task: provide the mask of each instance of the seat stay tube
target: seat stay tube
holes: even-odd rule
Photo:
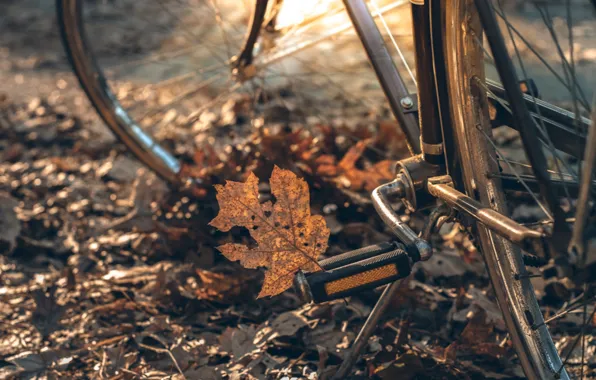
[[[402,100],[411,96],[393,61],[382,36],[364,0],[342,0],[352,23],[372,65],[386,97],[390,105],[391,110],[405,134],[411,154],[421,154],[420,143],[420,131],[416,117],[412,112],[406,113],[401,104]]]

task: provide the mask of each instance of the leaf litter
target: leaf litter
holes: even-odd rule
[[[357,143],[325,162],[335,167],[332,175],[316,174],[316,159],[303,155],[292,157],[297,174],[270,165],[264,154],[240,171],[215,168],[219,176],[233,179],[201,194],[181,194],[168,188],[152,174],[143,171],[134,176],[109,176],[98,170],[109,160],[115,165],[128,165],[132,161],[116,160],[111,144],[91,153],[74,152],[74,147],[55,140],[56,159],[48,160],[44,151],[26,151],[1,163],[1,190],[14,200],[5,219],[13,226],[1,260],[0,311],[1,373],[7,377],[42,375],[73,378],[99,373],[106,377],[216,379],[249,378],[327,378],[337,369],[378,296],[378,291],[321,305],[300,306],[294,293],[287,290],[296,269],[318,270],[311,261],[392,238],[375,217],[365,192],[384,178],[371,173],[353,161],[365,160],[370,169],[366,148],[375,145],[374,138]],[[495,300],[486,290],[487,282],[478,252],[471,248],[462,232],[451,232],[434,241],[438,249],[433,261],[423,264],[392,303],[392,310],[377,328],[352,375],[385,378],[420,376],[460,378],[477,374],[484,377],[519,376],[519,368],[511,358],[512,351]],[[424,217],[401,211],[415,229],[424,226]],[[81,141],[84,122],[61,138]],[[19,105],[10,103],[7,119],[14,120]],[[223,256],[252,268],[263,267],[267,270],[243,269]],[[2,138],[9,142],[20,137],[3,132]],[[137,166],[116,173],[137,173]],[[262,251],[284,250],[284,256]],[[258,182],[257,172],[262,179],[271,176],[270,182]],[[261,285],[269,275],[271,287]],[[240,209],[238,200],[251,207]],[[282,129],[281,141],[289,137]],[[354,179],[367,178],[359,185]],[[280,293],[275,297],[255,298]]]
[[[116,158],[111,143],[92,153],[73,152],[73,145],[63,146],[58,138],[54,146],[57,159],[48,160],[42,150],[25,151],[1,164],[1,189],[14,199],[14,246],[1,257],[0,314],[1,369],[8,378],[28,374],[74,378],[96,373],[106,377],[215,379],[236,378],[326,378],[337,369],[378,296],[378,291],[365,293],[346,303],[342,300],[320,305],[300,305],[292,291],[285,291],[297,269],[317,270],[314,260],[391,238],[375,217],[361,185],[347,189],[337,178],[356,168],[343,164],[336,177],[323,177],[310,170],[313,161],[302,161],[298,174],[272,166],[263,156],[240,172],[229,172],[230,181],[202,194],[181,194],[168,188],[152,174],[138,172],[136,165],[115,173],[138,173],[134,176],[104,175],[106,162],[112,162],[111,168],[132,162]],[[356,365],[354,375],[372,374],[384,363],[408,353],[406,346],[385,350],[396,342],[391,337],[407,309],[411,321],[406,345],[423,345],[427,360],[443,364],[434,371],[450,377],[462,368],[459,362],[447,363],[432,350],[448,347],[443,339],[466,325],[467,319],[453,321],[449,330],[446,318],[455,303],[460,314],[473,304],[473,299],[458,299],[458,292],[431,285],[439,270],[421,271],[418,276],[426,276],[430,284],[411,282],[394,302],[395,308],[377,329],[364,360]],[[463,265],[447,272],[453,286],[465,286],[473,278],[485,284],[484,275],[473,265]],[[349,155],[351,160],[368,160],[365,150],[375,142],[369,139]],[[86,122],[82,121],[61,138],[81,141]],[[8,118],[14,121],[18,112],[19,104],[9,103]],[[227,256],[259,270],[245,269],[218,253],[217,246]],[[410,223],[421,226],[424,221],[411,214]],[[290,256],[261,251],[284,249]],[[3,132],[2,138],[11,141],[20,137]],[[273,286],[269,288],[261,286],[268,275]],[[251,207],[239,212],[237,200]],[[271,180],[258,183],[257,174]],[[333,232],[327,228],[328,221],[334,221]],[[357,176],[369,176],[363,168]],[[255,298],[282,292],[275,297]],[[484,302],[472,310],[482,310]]]

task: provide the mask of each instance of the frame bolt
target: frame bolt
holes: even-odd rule
[[[400,104],[401,104],[403,108],[407,109],[411,109],[412,108],[414,104],[412,99],[408,95],[400,100]]]

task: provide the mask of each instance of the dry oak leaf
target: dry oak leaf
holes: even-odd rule
[[[258,178],[251,172],[245,183],[227,181],[225,186],[215,185],[217,192],[217,198],[220,208],[219,214],[209,224],[223,231],[228,231],[234,226],[246,227],[259,246],[251,248],[244,245],[229,243],[217,248],[231,261],[239,260],[241,265],[247,268],[267,267],[265,278],[259,297],[278,295],[292,286],[294,275],[298,270],[316,271],[321,269],[317,262],[317,258],[326,251],[330,232],[323,217],[319,215],[311,216],[309,203],[310,197],[307,183],[290,171],[281,169],[276,166],[273,171],[270,180],[271,191],[276,200],[274,204],[269,201],[262,204],[259,203]]]
[[[358,169],[356,166],[357,161],[360,159],[366,149],[373,141],[373,138],[360,141],[350,148],[341,160],[337,165],[338,173],[348,180],[350,189],[357,191],[365,190],[369,192],[373,191],[379,185],[390,180],[394,177],[393,168],[395,165],[395,160],[383,160],[376,163],[363,170]]]

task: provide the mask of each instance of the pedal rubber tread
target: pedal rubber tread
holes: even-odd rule
[[[319,264],[323,269],[328,270],[334,269],[366,259],[376,256],[383,253],[389,252],[398,248],[398,243],[394,242],[383,242],[351,251],[326,259],[320,261]]]
[[[398,248],[391,251],[340,267],[322,272],[316,272],[308,275],[306,279],[309,284],[314,302],[322,302],[330,300],[349,296],[365,290],[374,288],[408,276],[411,271],[411,259],[403,248],[403,245],[398,245]]]

